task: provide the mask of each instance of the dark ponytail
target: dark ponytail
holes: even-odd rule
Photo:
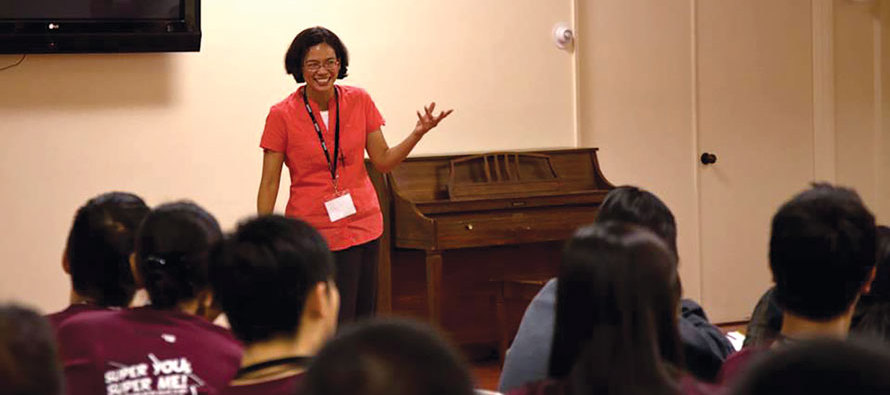
[[[208,288],[208,254],[211,246],[221,239],[222,235],[219,225],[215,218],[201,207],[191,202],[176,202],[159,206],[147,216],[138,233],[136,243],[136,262],[153,307],[161,309],[173,308],[179,303],[196,297],[200,291]]]

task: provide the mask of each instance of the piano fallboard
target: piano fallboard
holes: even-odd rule
[[[483,198],[469,200],[416,202],[416,206],[421,213],[428,216],[432,216],[437,214],[497,210],[511,210],[522,208],[592,204],[600,204],[609,190],[587,190],[556,194],[558,193],[547,194],[525,195],[519,194],[511,197]]]
[[[576,228],[593,222],[596,214],[595,206],[562,206],[558,207],[544,207],[524,209],[441,215],[434,218],[436,222],[435,249],[448,249],[530,243],[547,241],[562,240],[569,238]],[[397,236],[397,247],[400,242]]]

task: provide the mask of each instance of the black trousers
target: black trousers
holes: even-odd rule
[[[376,308],[377,288],[378,256],[380,242],[379,238],[370,242],[333,252],[336,266],[336,284],[340,293],[341,301],[338,319],[338,324],[345,324],[373,316]]]

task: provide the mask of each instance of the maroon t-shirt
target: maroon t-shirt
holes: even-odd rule
[[[229,386],[222,391],[222,395],[294,395],[303,394],[302,385],[305,375],[303,372],[296,375],[266,382],[245,385]]]
[[[70,318],[62,324],[57,333],[66,379],[66,391],[71,395],[90,394],[173,395],[218,394],[236,374],[240,364],[242,347],[227,330],[211,323],[200,317],[179,312],[142,307],[128,310],[85,312]]]
[[[744,374],[753,363],[763,357],[768,353],[769,348],[755,347],[750,347],[743,349],[727,358],[718,374],[718,378],[717,382],[724,386],[729,387]]]
[[[81,303],[77,304],[73,304],[61,311],[46,315],[46,317],[50,323],[54,331],[57,331],[61,324],[69,318],[83,312],[109,310],[109,308],[89,303]]]

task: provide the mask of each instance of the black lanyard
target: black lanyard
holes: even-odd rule
[[[337,162],[339,153],[340,133],[340,120],[339,97],[338,90],[334,86],[334,93],[336,105],[336,116],[335,120],[336,124],[335,129],[335,144],[332,161],[319,124],[316,119],[307,98],[306,87],[304,87],[302,96],[307,111],[312,121],[330,169],[332,180],[336,188],[337,181],[336,183]]]
[[[247,374],[274,366],[289,365],[295,368],[302,368],[308,365],[311,361],[313,357],[299,356],[292,357],[288,357],[270,360],[246,366],[239,369],[236,378]]]

